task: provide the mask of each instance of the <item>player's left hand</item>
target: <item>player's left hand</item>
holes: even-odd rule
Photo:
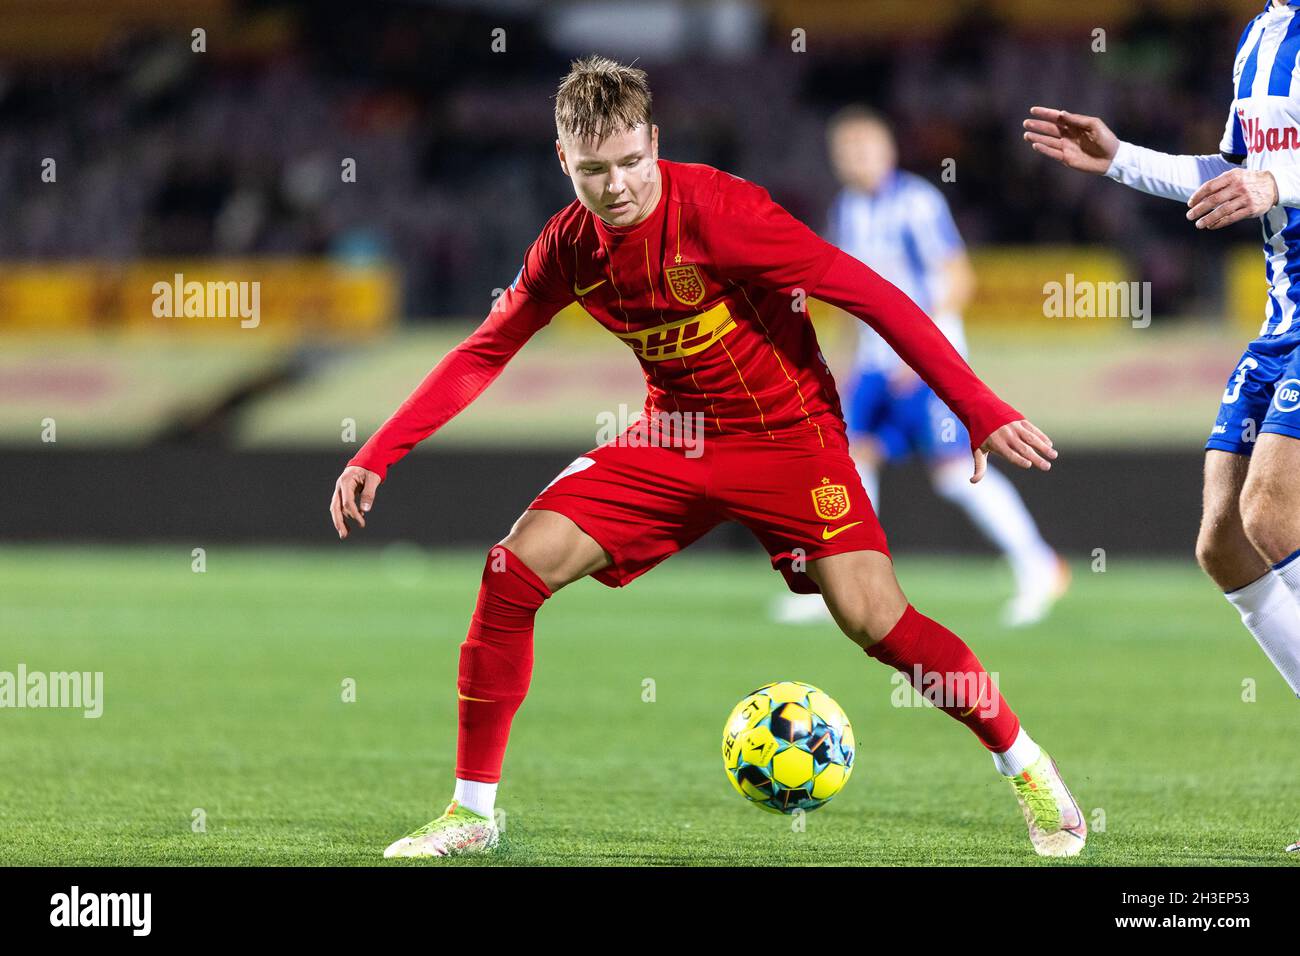
[[[1229,171],[1203,184],[1189,199],[1187,218],[1194,221],[1197,229],[1219,229],[1247,218],[1258,218],[1278,203],[1279,199],[1276,181],[1271,172],[1239,169]]]
[[[993,453],[1022,468],[1036,467],[1044,471],[1051,470],[1051,461],[1059,457],[1051,440],[1046,434],[1027,420],[1020,420],[1005,425],[993,432],[974,453],[974,472],[970,480],[972,484],[979,482],[985,473],[988,454]]]

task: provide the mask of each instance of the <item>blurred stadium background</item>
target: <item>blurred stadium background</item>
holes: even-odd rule
[[[365,531],[340,545],[326,517],[329,492],[342,465],[449,347],[481,321],[544,221],[573,197],[553,158],[552,95],[571,58],[598,50],[648,69],[666,158],[715,164],[761,184],[794,213],[819,228],[834,190],[822,124],[843,103],[867,102],[897,124],[903,165],[942,185],[971,249],[980,287],[967,319],[975,368],[1054,436],[1064,456],[1049,475],[1014,475],[1049,540],[1074,562],[1076,586],[1050,619],[1026,636],[996,623],[1011,578],[914,464],[885,475],[883,518],[910,598],[968,638],[1072,781],[1094,831],[1083,863],[1277,863],[1294,825],[1287,802],[1295,701],[1192,562],[1202,446],[1228,372],[1261,320],[1263,286],[1255,225],[1197,234],[1176,206],[1054,167],[1022,143],[1020,121],[1035,103],[1101,114],[1122,137],[1178,153],[1218,150],[1235,39],[1259,0],[942,0],[860,0],[316,2],[204,0],[0,0],[0,456],[10,483],[0,514],[0,667],[105,672],[104,719],[27,710],[0,715],[0,863],[374,863],[382,846],[439,810],[452,774],[456,658],[487,547],[562,467],[595,443],[598,414],[642,405],[644,382],[628,351],[596,327],[559,316],[467,413],[394,469]],[[505,767],[512,861],[552,863],[1035,863],[1005,787],[960,726],[894,703],[890,676],[827,626],[795,635],[766,614],[782,586],[745,530],[728,526],[627,590],[577,582],[539,616],[537,671]],[[775,677],[826,686],[862,728],[855,782],[801,835],[739,801],[718,771],[718,729],[735,699]],[[1045,317],[1043,286],[1070,274],[1098,281],[1150,281],[1153,321]],[[154,317],[152,287],[180,273],[188,280],[261,282],[261,321]],[[823,348],[842,381],[853,347],[845,317],[814,309]]]
[[[790,210],[819,229],[834,188],[822,133],[825,116],[848,101],[873,104],[897,123],[903,166],[938,182],[944,160],[955,160],[955,181],[942,183],[977,265],[980,292],[968,315],[975,368],[1052,434],[1067,456],[1050,480],[1020,481],[1050,539],[1064,549],[1188,551],[1195,521],[1199,450],[1232,360],[1260,322],[1262,284],[1253,225],[1198,236],[1172,205],[1056,168],[1024,147],[1018,125],[1028,106],[1041,102],[1104,115],[1122,137],[1178,152],[1214,152],[1225,113],[1233,38],[1258,5],[1253,0],[1102,2],[1075,8],[1044,0],[985,0],[916,6],[904,0],[856,2],[528,2],[283,3],[224,0],[0,0],[0,446],[11,466],[36,478],[26,506],[0,509],[0,533],[9,539],[120,540],[127,538],[330,542],[323,508],[336,470],[438,358],[483,316],[544,220],[573,197],[554,160],[550,95],[571,57],[598,49],[649,69],[665,157],[711,163],[763,184]],[[475,406],[396,472],[365,542],[489,543],[560,466],[593,443],[596,412],[641,404],[641,377],[631,358],[593,326],[558,319]],[[1154,321],[1144,330],[1120,320],[1044,318],[1043,284],[1066,276],[1151,282]],[[180,272],[188,279],[261,280],[262,322],[153,317],[151,286]],[[959,550],[982,546],[944,502],[903,492],[920,472],[887,475],[882,510],[900,549]],[[843,370],[852,350],[844,321],[815,312],[831,364]],[[711,540],[745,547],[747,535],[733,527]],[[132,487],[102,508],[101,487]],[[1096,27],[1105,29],[1106,53],[1093,52]],[[206,52],[194,52],[193,29],[202,27]]]

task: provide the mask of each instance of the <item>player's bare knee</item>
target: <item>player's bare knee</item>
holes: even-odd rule
[[[1241,516],[1242,526],[1248,540],[1258,548],[1260,543],[1268,538],[1266,511],[1259,499],[1248,495],[1243,492],[1241,504]]]
[[[1215,529],[1203,524],[1198,535],[1195,546],[1195,556],[1198,564],[1207,575],[1216,580],[1218,579],[1216,572],[1220,569],[1224,559],[1224,545],[1220,536],[1216,534]]]
[[[1197,562],[1204,572],[1223,590],[1232,590],[1257,577],[1257,566],[1261,562],[1239,529],[1216,526],[1203,526],[1196,542],[1195,554]]]
[[[882,640],[892,629],[907,608],[907,601],[894,575],[892,562],[888,556],[879,552],[863,551],[831,556],[810,563],[809,573],[820,587],[833,616],[843,633],[860,646],[865,648]]]
[[[837,625],[844,635],[861,648],[865,649],[877,642],[872,636],[863,618],[853,615],[833,614]]]
[[[1284,508],[1277,507],[1278,497],[1273,488],[1251,481],[1243,491],[1240,508],[1242,523],[1246,536],[1259,554],[1271,563],[1282,561],[1300,545],[1296,540],[1296,523],[1289,512]]]
[[[609,566],[612,558],[570,519],[557,513],[543,510],[531,510],[524,513],[497,547],[507,548],[543,581],[553,593],[576,580]]]
[[[884,639],[894,627],[906,609],[907,601],[895,587],[894,589],[873,592],[865,590],[855,595],[853,600],[839,602],[833,609],[833,615],[843,633],[852,641],[865,649]]]
[[[573,580],[566,572],[563,555],[558,553],[535,533],[531,533],[529,525],[521,521],[516,523],[508,535],[489,550],[489,561],[504,558],[503,551],[508,550],[544,582],[551,591],[555,592]]]

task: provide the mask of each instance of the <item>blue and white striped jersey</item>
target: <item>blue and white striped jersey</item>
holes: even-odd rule
[[[1300,163],[1300,78],[1296,75],[1300,48],[1300,0],[1292,0],[1290,5],[1278,8],[1271,3],[1247,26],[1239,42],[1234,65],[1234,96],[1220,149],[1225,155],[1244,158],[1245,169],[1268,170]],[[1277,205],[1261,217],[1264,241],[1265,268],[1269,291],[1260,337],[1300,338],[1300,209]]]
[[[846,188],[840,191],[831,205],[826,239],[859,260],[899,288],[929,314],[942,296],[942,265],[964,247],[950,211],[940,190],[918,175],[896,170],[875,194]],[[874,330],[862,323],[857,358],[858,366],[889,373],[902,361]],[[964,342],[959,319],[945,316],[940,326],[956,347],[964,353]]]

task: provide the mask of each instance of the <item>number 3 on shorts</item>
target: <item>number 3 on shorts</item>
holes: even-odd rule
[[[1237,369],[1236,376],[1225,390],[1221,401],[1226,404],[1233,404],[1239,396],[1242,388],[1250,372],[1258,367],[1258,360],[1248,356],[1243,358]]]

